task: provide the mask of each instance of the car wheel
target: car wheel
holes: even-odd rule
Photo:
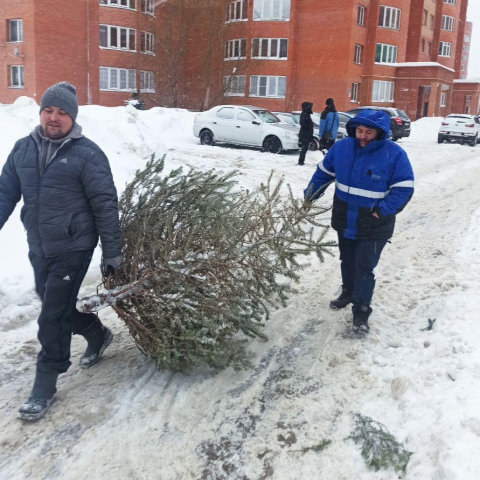
[[[313,139],[309,144],[309,151],[315,151],[319,149],[319,144],[317,140],[315,139]]]
[[[438,137],[438,143],[441,144],[443,143],[445,139],[444,136],[439,134]]]
[[[280,140],[276,137],[274,136],[270,136],[265,139],[263,145],[263,149],[267,152],[271,153],[276,154],[280,153],[282,149],[282,145]]]
[[[478,135],[478,134],[474,136],[476,137],[473,137],[469,143],[470,146],[475,147],[477,143]]]
[[[203,130],[200,134],[200,141],[202,145],[204,145],[211,146],[215,144],[215,139],[212,131],[205,129],[207,130]]]

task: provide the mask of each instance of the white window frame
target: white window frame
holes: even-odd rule
[[[136,69],[128,69],[112,67],[100,67],[100,82],[99,89],[102,91],[127,92],[130,92],[136,89]],[[107,74],[107,85],[102,85],[102,71]],[[126,86],[125,88],[121,88],[122,76],[125,80]],[[112,80],[115,79],[115,87]]]
[[[372,103],[394,103],[394,91],[395,83],[387,81],[374,80],[372,90]]]
[[[288,38],[252,38],[252,46],[251,57],[252,59],[281,60],[287,60],[288,54]],[[276,42],[277,46],[277,51],[276,55],[272,55],[272,43]],[[285,44],[286,42],[286,55],[281,57],[282,48],[282,43]],[[266,43],[267,49],[267,55],[265,56],[262,55],[263,47]]]
[[[399,30],[400,29],[401,9],[396,8],[390,6],[380,5],[379,10],[379,17],[378,26],[381,28],[386,28],[390,29]]]
[[[24,79],[24,66],[22,65],[10,65],[10,77],[9,88],[21,89],[25,88]],[[13,79],[14,81],[14,71],[16,71],[16,75],[19,81],[14,84]]]
[[[136,11],[136,8],[137,0],[100,0],[100,6],[102,6],[118,8],[126,9]]]
[[[143,93],[155,93],[155,85],[154,72],[150,71],[148,71],[140,70],[140,92]]]
[[[365,17],[366,7],[363,5],[359,4],[358,6],[357,15],[357,25],[363,27],[365,24]]]
[[[354,64],[361,65],[362,63],[363,46],[359,44],[355,44],[354,51]]]
[[[444,3],[447,4],[453,5],[457,5],[457,0],[444,0]]]
[[[246,75],[236,75],[234,76],[224,76],[223,78],[224,92],[224,96],[231,97],[245,97],[246,79]]]
[[[398,54],[398,46],[392,45],[387,44],[377,43],[375,53],[375,64],[385,64],[396,63]],[[380,60],[377,60],[377,52],[380,45]],[[384,61],[384,56],[386,57]]]
[[[148,15],[154,16],[155,9],[155,5],[154,0],[139,0],[141,3],[141,12]]]
[[[107,29],[107,46],[102,46],[100,42],[100,48],[103,49],[118,50],[123,51],[136,52],[136,44],[137,40],[136,29],[114,25],[99,24],[99,28],[106,27]],[[126,31],[126,48],[121,47],[121,36],[122,30]],[[133,48],[130,48],[130,34],[133,30],[134,34],[134,43]],[[117,39],[117,46],[112,46],[112,37],[116,35]],[[113,29],[117,29],[113,32],[112,31]]]
[[[253,21],[290,21],[291,0],[254,0],[253,13]]]
[[[155,35],[149,32],[141,31],[140,34],[140,52],[146,54],[155,56]]]
[[[442,15],[442,20],[441,29],[442,31],[446,31],[453,32],[454,30],[455,22],[455,18],[451,16],[447,15]]]
[[[442,92],[441,94],[440,101],[440,107],[444,107],[446,106],[447,98],[447,94],[446,92]]]
[[[244,39],[232,39],[225,42],[225,46],[224,59],[225,61],[234,60],[246,59],[247,51],[247,39],[243,38]]]
[[[285,98],[286,92],[286,76],[280,76],[250,75],[250,97],[269,98]],[[284,91],[283,94],[281,92],[282,82]],[[263,96],[262,91],[266,92]]]
[[[469,35],[464,35],[464,43],[468,43],[470,42],[470,38]]]
[[[6,43],[22,43],[23,41],[23,20],[21,19],[9,19],[8,22],[8,42]],[[14,24],[14,22],[17,26],[17,34],[19,39],[15,40],[11,40],[12,34],[11,35],[12,29],[12,24]]]
[[[351,102],[359,103],[358,102],[359,84],[359,83],[354,82],[353,84],[352,82],[351,98]]]
[[[226,3],[226,23],[231,23],[235,22],[248,21],[248,0],[237,0]]]
[[[451,57],[452,45],[452,44],[453,43],[440,41],[439,44],[439,56],[442,57]]]

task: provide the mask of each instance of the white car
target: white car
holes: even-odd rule
[[[438,135],[438,143],[443,143],[445,140],[450,141],[454,140],[463,143],[467,143],[471,146],[475,146],[477,143],[480,136],[480,117],[466,114],[449,114],[442,122]]]
[[[200,138],[202,145],[213,145],[219,142],[250,146],[261,147],[266,151],[272,153],[277,153],[288,150],[298,150],[298,127],[286,124],[268,110],[259,107],[249,106],[221,105],[196,115],[193,130],[195,136]]]

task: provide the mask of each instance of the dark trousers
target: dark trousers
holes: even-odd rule
[[[353,304],[369,306],[371,302],[375,286],[375,277],[374,270],[378,263],[381,253],[388,240],[352,240],[344,238],[342,235],[338,234],[343,288],[352,293]]]
[[[334,145],[335,141],[335,139],[332,139],[328,140],[323,137],[321,138],[320,147],[321,149],[325,149],[328,151]]]
[[[75,307],[78,293],[91,261],[93,250],[64,253],[55,257],[44,258],[30,252],[29,258],[34,270],[36,291],[42,301],[42,306],[38,322],[39,327],[38,336],[41,346],[37,359],[37,371],[47,373],[51,372],[65,373],[71,364],[70,357],[71,333],[80,334],[94,323],[99,321],[97,315],[78,312]]]
[[[300,164],[304,164],[307,151],[308,151],[310,142],[302,142],[301,145],[301,149],[299,158],[298,163]]]

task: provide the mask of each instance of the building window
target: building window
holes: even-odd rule
[[[225,43],[225,51],[224,60],[246,59],[246,51],[247,39],[233,39],[235,40],[230,40]]]
[[[441,93],[440,106],[441,107],[445,107],[446,105],[447,98],[447,94],[445,93]]]
[[[248,0],[237,0],[232,2],[227,3],[226,16],[226,23],[232,22],[243,21],[247,20],[248,16]]]
[[[465,71],[465,67],[462,63],[461,67],[461,71]]]
[[[105,5],[118,8],[128,8],[126,9],[136,10],[136,0],[100,0],[100,5]]]
[[[466,95],[465,97],[465,101],[467,102],[471,102],[472,100],[472,95]]]
[[[238,75],[236,76],[226,76],[223,78],[224,90],[224,96],[240,96],[244,97],[245,95],[246,78],[245,75]]]
[[[9,87],[12,88],[24,88],[24,66],[20,65],[13,65],[9,67],[10,73],[10,78]]]
[[[365,12],[366,8],[362,5],[358,5],[357,20],[357,25],[362,26],[364,26],[365,18]]]
[[[441,29],[445,31],[454,31],[454,17],[443,15],[442,18],[442,24]]]
[[[100,67],[100,90],[109,91],[123,91],[130,92],[136,88],[136,71],[127,69],[106,67]]]
[[[150,33],[141,31],[141,51],[142,53],[154,55],[154,43],[155,45],[154,35]]]
[[[420,49],[421,53],[425,53],[425,47],[426,43],[425,39],[422,38],[420,44]]]
[[[463,46],[462,52],[463,51],[464,52],[468,52],[469,51],[469,47],[467,46]]]
[[[439,42],[439,56],[446,57],[451,57],[451,54],[452,44],[448,42]]]
[[[457,4],[457,0],[444,0],[444,3],[448,4],[455,5]]]
[[[400,20],[401,10],[393,7],[385,6],[380,6],[379,13],[379,21],[378,26],[381,27],[399,30],[400,26]]]
[[[250,97],[257,97],[284,98],[286,91],[286,77],[280,76],[250,76]]]
[[[432,46],[431,42],[427,42],[426,49],[426,54],[430,56],[431,54],[431,48]]]
[[[372,98],[372,102],[394,102],[394,96],[393,98],[394,90],[394,82],[382,81],[374,80],[373,83]]]
[[[397,59],[398,46],[396,46],[385,44],[376,44],[376,50],[375,63],[395,63]]]
[[[354,102],[358,102],[358,101],[359,83],[352,83],[351,96],[351,101]]]
[[[141,12],[146,14],[153,15],[154,15],[154,0],[141,0]]]
[[[425,9],[424,8],[423,15],[423,25],[427,25],[428,15],[428,11]]]
[[[261,59],[287,59],[288,45],[288,39],[277,39],[257,38],[252,39],[252,58]]]
[[[462,61],[467,61],[468,60],[468,56],[466,55],[462,55]]]
[[[143,93],[155,93],[154,72],[148,71],[140,71],[140,92]]]
[[[290,0],[254,0],[254,9],[253,16],[254,20],[259,21],[282,21],[289,20],[290,16]]]
[[[354,55],[354,63],[357,64],[361,64],[362,62],[362,49],[363,49],[361,45],[355,44]]]
[[[434,28],[434,20],[435,18],[433,14],[430,14],[429,23],[429,28],[432,29]]]
[[[106,25],[100,25],[100,47],[103,48],[131,51],[136,51],[136,29]]]
[[[12,42],[19,43],[23,42],[23,21],[20,19],[16,19],[12,20],[8,20],[8,42]]]
[[[470,37],[467,35],[465,35],[464,38],[464,43],[469,43],[470,41]]]

